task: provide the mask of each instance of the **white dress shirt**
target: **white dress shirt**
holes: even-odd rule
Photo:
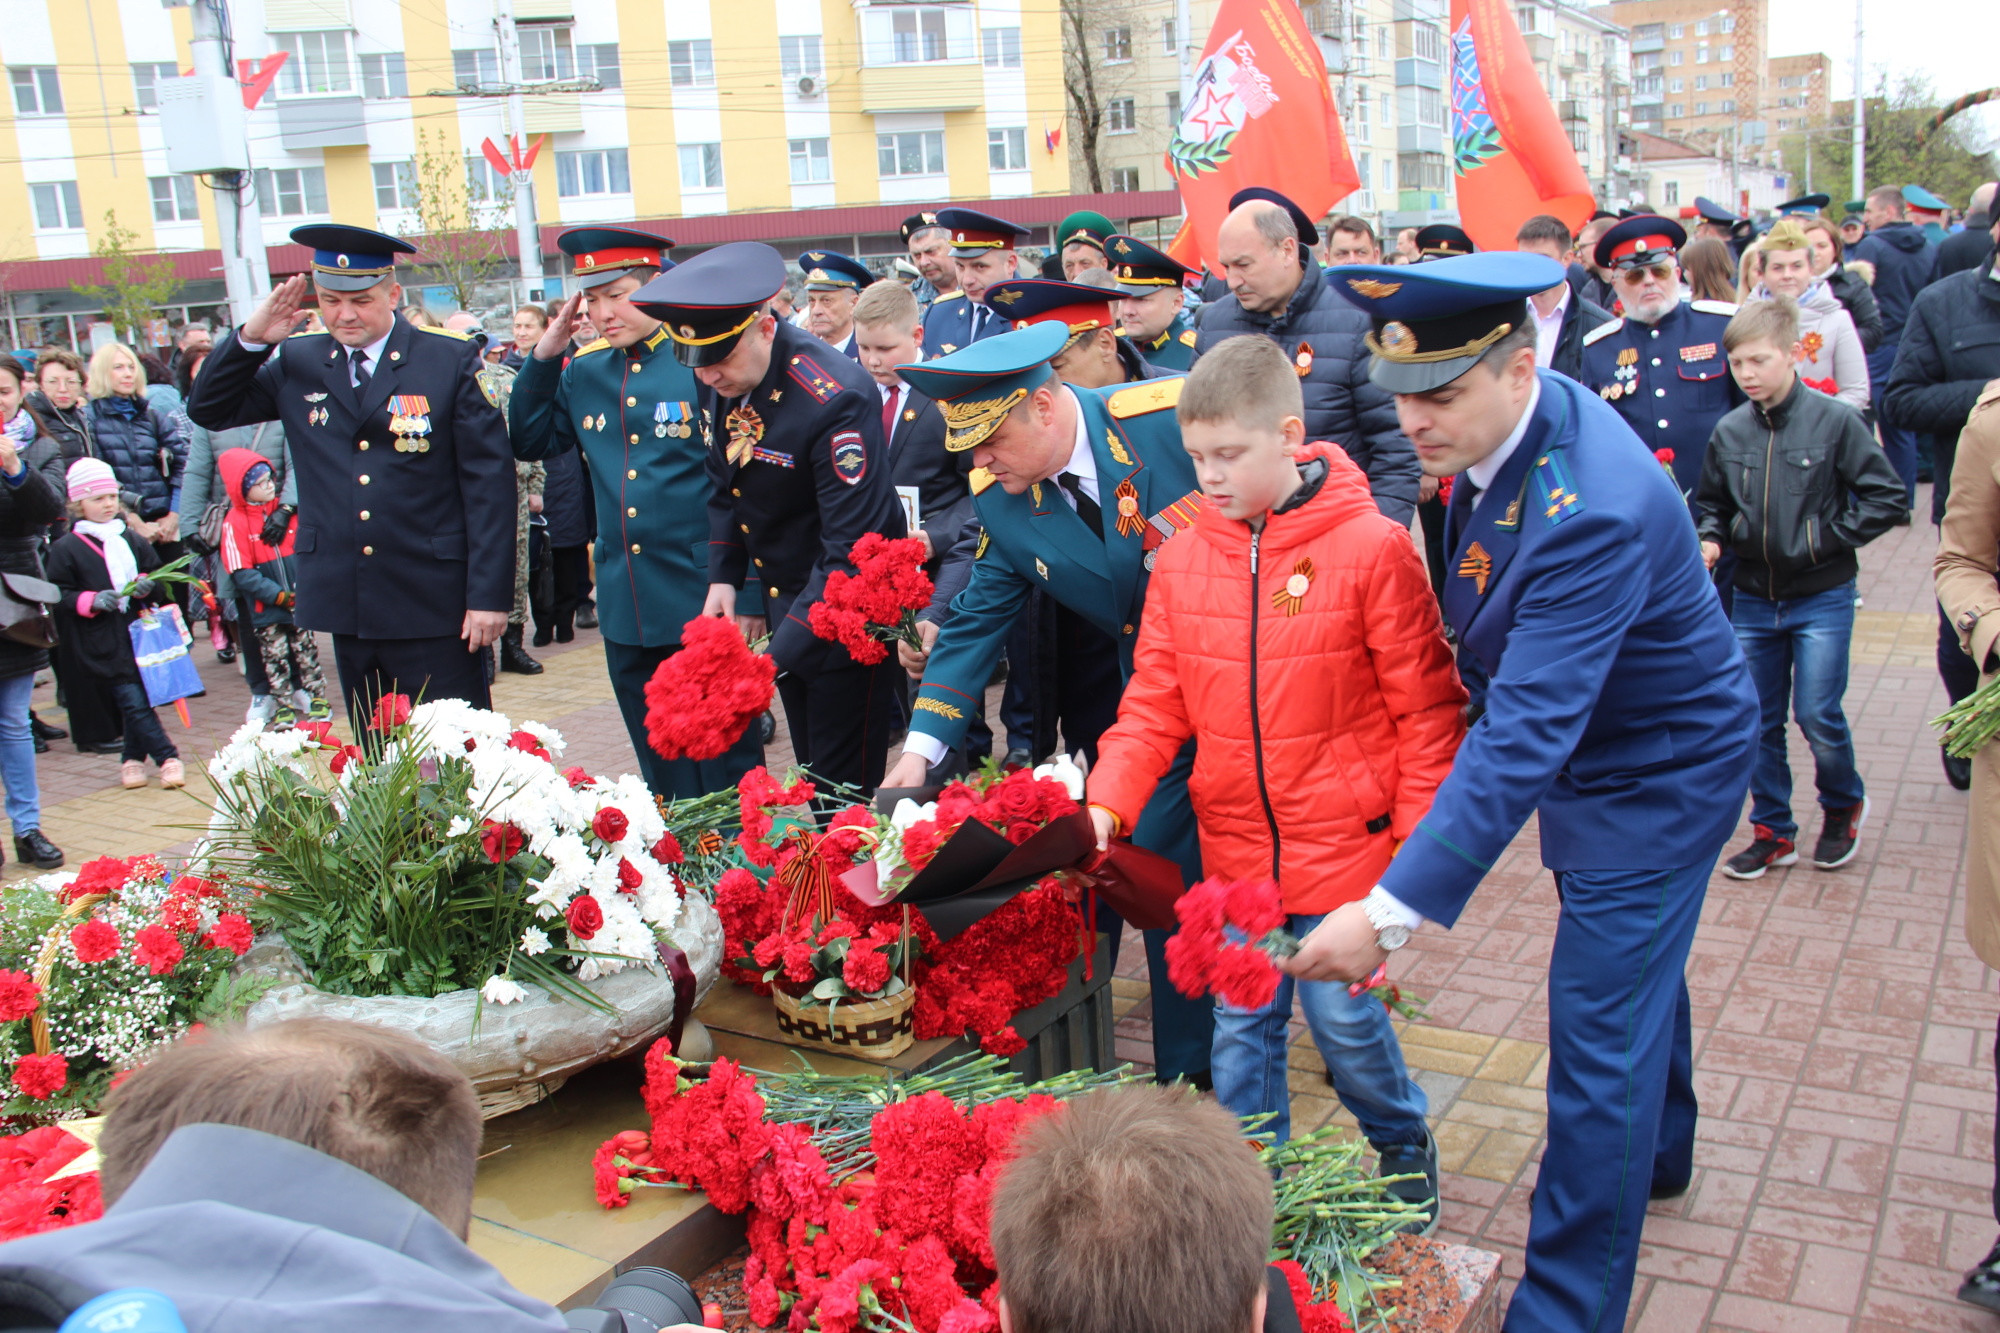
[[[393,326],[380,338],[359,350],[365,352],[371,377],[380,370],[382,356],[393,330]],[[348,375],[351,387],[359,387],[354,367],[354,349],[343,346],[346,352]],[[259,354],[271,345],[251,342],[239,332],[237,336],[240,345],[247,351]]]
[[[1530,312],[1536,326],[1536,365],[1542,369],[1551,369],[1553,356],[1557,346],[1566,312],[1572,298],[1572,289],[1565,283],[1560,286],[1561,295],[1549,315],[1544,316],[1530,297]]]

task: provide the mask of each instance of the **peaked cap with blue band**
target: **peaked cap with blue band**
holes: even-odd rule
[[[875,276],[866,266],[844,254],[825,250],[803,252],[797,261],[804,275],[804,287],[809,291],[861,290],[876,281]]]
[[[393,277],[397,254],[417,254],[416,248],[402,239],[363,228],[334,224],[312,224],[292,229],[290,240],[313,249],[312,270],[314,284],[327,290],[349,292],[365,290]]]
[[[1696,212],[1705,222],[1723,225],[1732,225],[1743,220],[1727,209],[1705,197],[1696,197],[1692,204]]]
[[[1391,394],[1418,394],[1435,390],[1464,374],[1501,338],[1527,324],[1527,298],[1566,281],[1566,268],[1548,257],[1524,252],[1487,252],[1402,266],[1374,265],[1342,266],[1333,271],[1330,289],[1369,315],[1374,327],[1364,340],[1374,357],[1368,374],[1372,382]]]
[[[1144,296],[1166,287],[1178,289],[1193,271],[1156,247],[1129,235],[1115,233],[1107,241],[1107,255],[1110,271],[1126,296]]]
[[[667,325],[677,359],[692,369],[714,364],[726,358],[765,306],[785,284],[786,268],[780,252],[760,242],[733,242],[714,247],[653,278],[630,296],[633,305]]]
[[[895,368],[897,373],[907,383],[937,402],[946,420],[945,450],[955,453],[970,449],[987,439],[1017,404],[1054,376],[1048,362],[1066,346],[1070,335],[1066,324],[1050,321],[986,338],[941,358]]]
[[[665,254],[675,245],[672,239],[630,228],[612,227],[581,227],[567,230],[556,237],[557,248],[572,257],[573,279],[579,289],[585,290],[611,282],[635,268],[649,268],[665,271],[676,266]]]

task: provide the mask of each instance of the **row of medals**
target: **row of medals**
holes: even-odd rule
[[[431,429],[428,415],[392,415],[389,427],[395,438],[393,445],[395,451],[403,453],[427,453],[431,446],[427,437]]]
[[[1639,391],[1638,379],[1637,349],[1625,348],[1620,351],[1614,375],[1614,383],[1605,387],[1601,395],[1608,400],[1616,400]]]
[[[684,439],[691,438],[693,431],[693,423],[688,419],[669,420],[667,403],[656,404],[654,433],[657,438],[675,437]],[[586,415],[580,419],[581,429],[602,431],[606,427],[607,417],[600,414],[595,417]]]

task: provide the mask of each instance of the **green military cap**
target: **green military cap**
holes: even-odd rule
[[[1104,253],[1107,241],[1117,230],[1107,217],[1095,211],[1081,210],[1070,214],[1061,221],[1056,230],[1056,248],[1058,253],[1069,244],[1075,242],[1085,243]]]

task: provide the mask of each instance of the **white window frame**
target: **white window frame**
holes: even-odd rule
[[[193,177],[188,175],[169,175],[149,178],[154,223],[162,224],[200,221],[198,198]]]
[[[873,4],[861,8],[863,63],[868,66],[943,63],[976,63],[983,59],[977,12],[971,4],[925,5]]]
[[[418,185],[413,163],[408,161],[379,162],[372,163],[372,171],[377,213],[416,211],[418,207]]]
[[[33,183],[29,186],[36,231],[57,231],[80,230],[85,226],[77,183],[73,181]]]
[[[725,186],[723,170],[722,145],[718,142],[677,145],[681,189],[685,193],[698,193],[724,190]]]
[[[9,68],[16,115],[24,118],[58,116],[64,113],[59,74],[56,66],[17,66]],[[32,98],[33,106],[25,103]]]
[[[791,183],[795,185],[827,183],[832,181],[830,150],[830,138],[812,138],[790,139],[788,145]]]
[[[820,34],[782,35],[780,41],[781,76],[789,84],[803,77],[824,78],[824,62],[822,38]]]
[[[469,85],[491,85],[500,83],[500,67],[497,49],[489,46],[480,48],[457,48],[452,51],[454,86],[461,87]]]
[[[357,94],[358,90],[351,30],[346,29],[322,29],[272,34],[275,48],[289,53],[289,58],[280,70],[277,85],[280,97],[349,96]]]
[[[1138,178],[1138,168],[1131,166],[1113,167],[1110,172],[1109,190],[1113,193],[1136,192],[1141,188]]]
[[[1102,45],[1105,64],[1120,64],[1129,63],[1132,58],[1131,30],[1128,24],[1114,27],[1106,27],[1102,33]]]
[[[371,100],[385,100],[408,99],[407,67],[404,52],[360,53],[358,60],[361,72],[362,97]]]
[[[878,176],[883,179],[913,176],[941,175],[947,172],[943,131],[938,130],[877,133]],[[904,170],[905,151],[911,147],[910,140],[917,141],[914,146],[919,162],[915,169]],[[885,161],[890,170],[882,170]]]
[[[1136,102],[1133,97],[1107,99],[1105,103],[1104,132],[1110,135],[1123,135],[1137,133]]]
[[[590,198],[613,197],[631,194],[628,150],[623,148],[559,151],[556,156],[559,198]]]
[[[598,79],[601,91],[622,90],[622,62],[619,44],[615,42],[575,44],[574,49],[578,77]]]
[[[140,112],[156,111],[158,107],[158,86],[161,79],[179,77],[178,66],[171,62],[135,62],[130,65],[134,87],[135,106]]]
[[[1022,67],[1022,58],[1020,28],[1016,26],[982,28],[980,33],[981,41],[981,58],[985,67],[1017,69]]]
[[[989,171],[1023,171],[1028,169],[1026,127],[988,127]]]
[[[291,217],[327,216],[329,211],[324,168],[320,166],[258,168],[254,175],[259,206],[268,216]],[[289,209],[284,206],[287,199],[296,200],[298,207]]]
[[[524,82],[534,82],[576,78],[577,67],[570,23],[537,23],[524,22],[516,24],[521,40],[522,77]]]
[[[668,57],[670,84],[675,89],[715,87],[715,78],[712,41],[708,39],[689,39],[668,42]]]

